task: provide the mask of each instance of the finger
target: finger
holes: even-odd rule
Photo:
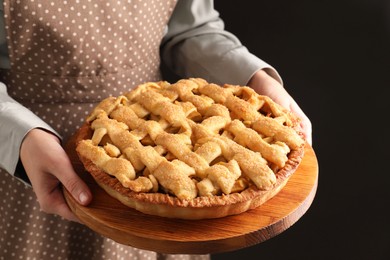
[[[91,192],[90,191],[88,187],[83,181],[83,180],[74,173],[71,173],[66,176],[62,177],[60,180],[61,182],[64,186],[70,193],[77,202],[84,206],[89,204],[92,198]]]
[[[80,178],[74,170],[69,160],[62,160],[63,167],[59,167],[55,174],[55,175],[62,184],[70,193],[75,200],[82,205],[88,205],[92,199],[92,195],[90,190],[83,180]]]
[[[69,208],[67,204],[62,204],[58,206],[57,210],[58,210],[56,214],[57,214],[70,221],[77,222],[82,224],[82,223],[73,213],[73,212],[69,210]]]
[[[311,122],[305,117],[301,124],[302,125],[302,129],[304,129],[303,133],[308,143],[312,146],[312,129]]]
[[[57,188],[52,191],[49,195],[51,195],[47,197],[51,199],[45,201],[45,203],[40,203],[41,209],[43,212],[59,215],[68,220],[81,223],[80,221],[69,208],[67,203],[64,198],[62,190],[59,185]]]
[[[291,105],[290,110],[296,114],[301,120],[300,126],[301,125],[302,132],[308,144],[312,145],[312,126],[310,121],[303,111],[302,110],[297,104],[296,102],[292,102]]]

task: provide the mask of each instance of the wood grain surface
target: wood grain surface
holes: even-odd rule
[[[286,230],[303,216],[310,206],[315,196],[318,178],[318,162],[314,150],[307,144],[304,157],[299,167],[282,190],[274,197],[259,207],[241,214],[217,219],[197,220],[188,220],[172,219],[148,215],[142,213],[125,206],[110,196],[96,184],[90,175],[86,173],[75,152],[74,145],[71,141],[66,148],[76,171],[88,184],[93,194],[93,201],[86,207],[79,205],[64,188],[64,194],[68,204],[73,212],[83,223],[96,232],[120,243],[138,248],[164,253],[196,254],[219,253],[236,250],[255,245],[271,238]]]

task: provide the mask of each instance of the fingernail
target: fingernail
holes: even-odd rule
[[[81,192],[79,196],[79,201],[82,205],[83,204],[87,203],[88,199],[88,196],[86,192]]]

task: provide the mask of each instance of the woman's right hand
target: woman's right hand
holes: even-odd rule
[[[76,173],[73,168],[68,156],[62,147],[58,137],[46,131],[37,128],[30,131],[26,136],[21,146],[20,157],[23,165],[32,185],[34,191],[36,195],[42,211],[51,214],[59,215],[69,220],[79,222],[79,221],[69,208],[66,202],[61,189],[61,183],[81,205],[86,205],[90,203],[92,195],[88,187]]]
[[[312,125],[310,120],[305,114],[299,106],[282,85],[265,71],[264,70],[260,70],[254,74],[248,84],[252,88],[258,93],[264,95],[268,96],[276,102],[297,115],[301,120],[301,125],[303,133],[307,142],[312,146]]]

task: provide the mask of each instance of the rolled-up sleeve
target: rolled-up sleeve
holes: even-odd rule
[[[19,160],[19,156],[20,146],[26,134],[33,128],[42,128],[57,134],[50,126],[29,110],[10,97],[7,93],[6,86],[0,82],[0,155],[0,167],[13,175]]]
[[[168,26],[168,31],[163,40],[161,51],[163,61],[172,72],[181,77],[201,77],[211,82],[222,84],[223,83],[246,85],[254,73],[261,69],[265,69],[272,76],[282,83],[282,80],[277,72],[271,65],[252,54],[246,47],[242,45],[238,38],[224,29],[224,23],[219,14],[214,8],[213,1],[199,0],[178,1],[178,2]]]

